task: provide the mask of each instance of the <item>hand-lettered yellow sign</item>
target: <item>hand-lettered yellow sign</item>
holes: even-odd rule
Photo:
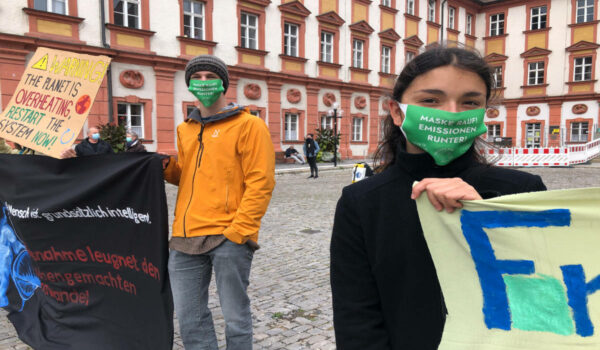
[[[600,211],[600,188],[538,192],[506,196],[486,200],[464,202],[464,208],[451,214],[436,211],[422,194],[417,201],[418,212],[426,240],[434,262],[448,312],[440,350],[475,350],[542,349],[547,350],[600,349]]]
[[[94,56],[39,47],[32,57],[9,103],[0,115],[0,137],[4,138],[48,155],[58,158],[61,152],[73,143],[89,113],[99,88],[107,71],[111,58],[104,56]]]

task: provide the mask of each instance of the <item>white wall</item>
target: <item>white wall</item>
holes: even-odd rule
[[[266,109],[264,119],[267,124],[269,120],[268,99],[268,89],[266,81],[240,78],[237,85],[237,89],[236,93],[237,99],[237,103],[243,106],[254,105]],[[244,94],[244,87],[249,83],[253,83],[259,85],[261,89],[261,97],[257,100],[252,100],[247,98]]]
[[[568,119],[569,120],[582,118],[587,119],[592,119],[594,124],[598,124],[598,118],[599,106],[597,101],[589,100],[587,101],[578,101],[564,102],[561,107],[561,127],[566,128]],[[572,111],[572,107],[577,104],[584,104],[589,108],[586,112],[582,114],[574,114]],[[590,124],[590,128],[592,127]]]
[[[547,69],[547,82],[549,85],[546,90],[547,94],[553,96],[565,94],[568,92],[568,86],[564,82],[571,80],[569,76],[569,65],[568,54],[564,49],[570,45],[570,40],[571,30],[568,26],[571,17],[567,14],[570,1],[552,1],[550,9],[550,13],[548,25],[552,28],[549,32],[548,49],[552,51],[549,57],[549,66]]]
[[[87,45],[96,46],[102,46],[100,9],[100,5],[97,1],[91,2],[85,2],[80,0],[78,3],[78,16],[85,19],[79,26],[79,34],[80,40],[85,41]],[[109,22],[109,13],[105,9],[106,23]],[[108,38],[109,34],[107,29],[106,33],[108,42]]]
[[[22,35],[29,31],[28,16],[22,9],[27,6],[25,0],[2,0],[0,3],[0,25],[0,32],[11,34]]]
[[[156,90],[156,82],[154,72],[152,67],[113,62],[111,63],[113,96],[116,97],[136,96],[142,99],[148,99],[152,100],[152,135],[144,135],[144,139],[154,139],[154,143],[145,145],[149,152],[156,150],[156,141],[157,137],[156,124],[156,100],[155,96]],[[135,70],[140,72],[144,77],[144,85],[138,89],[132,89],[124,87],[120,82],[119,75],[126,70]],[[146,126],[146,120],[144,120],[144,129]]]
[[[237,5],[236,1],[231,1],[215,0],[214,2],[213,17],[213,41],[220,43],[215,46],[213,53],[225,61],[229,65],[237,65],[237,52],[234,47],[238,45],[238,22]]]
[[[499,115],[495,118],[489,118],[486,113],[484,120],[485,123],[492,122],[498,123],[499,122],[503,123],[502,132],[502,137],[507,137],[506,132],[507,127],[506,120],[507,115],[506,108],[502,105],[498,106],[492,106],[499,111]]]
[[[177,1],[149,1],[150,7],[150,26],[149,30],[156,32],[150,39],[151,45],[151,50],[157,53],[158,55],[176,57],[180,55],[180,44],[176,37],[181,35],[180,22],[180,7]]]

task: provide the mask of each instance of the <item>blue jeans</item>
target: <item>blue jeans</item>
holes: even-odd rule
[[[252,323],[250,303],[247,293],[253,250],[246,245],[239,245],[228,240],[222,244],[206,254],[190,255],[174,250],[170,252],[168,266],[175,308],[180,327],[180,333],[186,350],[194,350],[198,349],[217,350],[218,346],[211,312],[208,307],[208,292],[213,267],[215,272],[216,285],[226,326],[225,332],[228,350],[241,350],[252,349]]]

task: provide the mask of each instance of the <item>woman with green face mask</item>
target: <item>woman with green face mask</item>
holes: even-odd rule
[[[485,133],[484,114],[491,97],[493,78],[490,68],[477,53],[459,48],[436,47],[421,54],[407,63],[397,80],[391,97],[387,103],[389,114],[385,121],[384,137],[378,148],[375,159],[379,174],[345,188],[337,206],[331,243],[331,279],[336,340],[339,349],[438,349],[447,313],[433,263],[424,238],[414,200],[424,191],[436,209],[451,212],[462,206],[460,201],[487,198],[513,193],[546,190],[540,177],[518,171],[491,166],[478,156],[477,145],[479,136]],[[414,181],[420,182],[413,188]]]

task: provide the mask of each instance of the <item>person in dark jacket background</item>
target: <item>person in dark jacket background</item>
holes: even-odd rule
[[[138,134],[134,132],[131,131],[126,133],[126,152],[147,152],[147,151],[145,147],[141,142],[138,137]]]
[[[485,131],[483,116],[491,96],[493,78],[490,68],[477,53],[457,48],[436,47],[421,54],[407,64],[396,81],[392,97],[387,103],[389,114],[385,121],[384,137],[377,150],[375,159],[379,174],[345,188],[337,205],[331,242],[331,279],[334,325],[337,349],[413,349],[424,350],[437,349],[441,339],[447,312],[433,262],[423,235],[414,199],[424,191],[436,209],[450,212],[462,206],[460,200],[472,200],[530,191],[542,191],[546,189],[540,177],[519,171],[491,166],[480,159],[473,139]],[[477,125],[473,125],[474,133],[461,151],[455,143],[451,157],[437,152],[435,143],[422,142],[414,133],[419,124],[405,121],[420,121],[422,106],[436,115],[449,116],[447,120],[464,115],[464,111],[477,116]],[[414,181],[421,182],[413,188]]]
[[[87,138],[85,139],[75,147],[76,156],[85,156],[99,154],[110,154],[114,153],[111,146],[105,141],[101,140],[100,136],[99,129],[95,127],[90,127],[87,134]]]
[[[320,149],[318,143],[314,139],[314,135],[310,133],[305,137],[305,142],[303,146],[303,150],[310,167],[311,175],[307,178],[318,178],[318,170],[316,162],[317,155]]]

